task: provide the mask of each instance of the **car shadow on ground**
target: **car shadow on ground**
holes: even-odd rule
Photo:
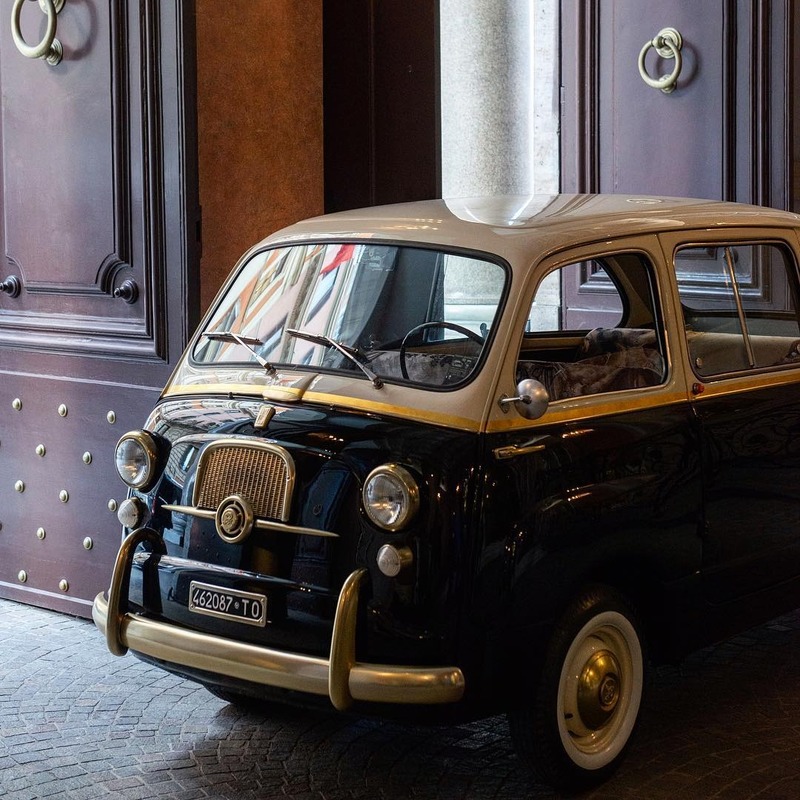
[[[797,797],[800,775],[798,675],[800,671],[800,612],[796,612],[688,657],[679,667],[662,666],[652,671],[638,735],[620,771],[606,784],[582,795],[596,800],[616,798],[693,798]],[[235,732],[239,726],[262,731],[249,739],[250,765],[258,764],[257,774],[243,776],[239,789],[277,790],[295,797],[466,798],[548,798],[560,796],[536,781],[515,758],[506,722],[502,717],[451,727],[425,727],[322,712],[300,711],[278,707],[249,712],[223,705],[216,718],[227,731]],[[212,763],[226,750],[222,740],[209,739],[193,752],[199,765]],[[241,772],[241,745],[228,753],[227,769]]]

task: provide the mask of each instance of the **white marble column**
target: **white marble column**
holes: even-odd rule
[[[558,190],[558,0],[440,0],[442,168],[442,196],[461,197],[483,194],[515,194],[552,193]]]

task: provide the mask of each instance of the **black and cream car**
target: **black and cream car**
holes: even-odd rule
[[[300,223],[268,238],[246,253],[201,325],[142,430],[125,433],[116,448],[116,468],[131,491],[118,512],[125,532],[108,593],[96,597],[93,616],[114,654],[127,652],[197,681],[227,700],[319,701],[337,709],[442,721],[507,712],[519,756],[555,785],[574,786],[601,780],[617,765],[636,726],[648,663],[664,661],[800,605],[800,219],[793,214],[717,202],[646,197],[562,195],[426,202],[337,214]]]

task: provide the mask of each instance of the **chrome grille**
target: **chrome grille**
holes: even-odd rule
[[[255,518],[270,518],[285,522],[288,518],[295,472],[293,460],[288,452],[274,444],[262,442],[242,442],[226,440],[209,443],[203,452],[198,465],[197,480],[194,492],[194,506],[215,510],[226,497],[236,494],[246,498],[250,502]]]

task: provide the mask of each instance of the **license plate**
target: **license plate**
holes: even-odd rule
[[[188,609],[193,612],[252,625],[264,627],[266,623],[266,597],[258,594],[220,587],[192,581],[190,587]]]

